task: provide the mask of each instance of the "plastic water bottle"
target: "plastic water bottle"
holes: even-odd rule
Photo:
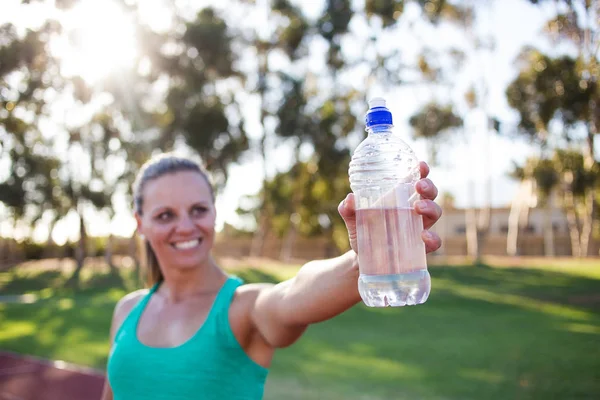
[[[393,126],[392,116],[383,98],[374,98],[369,103],[370,108],[366,115],[366,129],[368,136],[354,151],[349,169],[350,186],[355,196],[359,266],[360,274],[358,286],[363,302],[370,307],[400,306],[420,304],[426,301],[430,292],[430,276],[427,269],[425,245],[421,237],[423,229],[423,221],[421,216],[414,211],[414,203],[421,198],[416,191],[415,184],[420,178],[419,162],[411,148],[392,130]]]

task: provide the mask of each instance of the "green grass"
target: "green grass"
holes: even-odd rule
[[[329,321],[310,327],[302,339],[292,346],[276,353],[267,384],[266,399],[348,399],[352,400],[409,399],[597,399],[600,394],[600,265],[536,266],[532,267],[447,266],[431,268],[432,292],[428,302],[421,306],[389,309],[370,309],[361,305]],[[0,293],[34,293],[41,299],[33,304],[0,304],[0,348],[50,358],[59,359],[104,369],[108,347],[107,336],[114,303],[127,291],[121,283],[103,275],[89,276],[79,291],[60,287],[65,277],[55,271],[16,270],[0,275]],[[277,281],[288,273],[275,275],[273,271],[247,268],[235,272],[249,281]]]

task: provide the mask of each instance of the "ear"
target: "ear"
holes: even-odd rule
[[[136,222],[137,226],[137,231],[142,237],[144,236],[143,231],[142,218],[140,214],[136,212],[134,215],[135,215]]]

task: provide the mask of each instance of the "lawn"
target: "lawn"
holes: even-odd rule
[[[369,309],[360,305],[330,321],[312,326],[298,343],[277,353],[268,380],[265,399],[398,400],[413,399],[600,399],[600,264],[558,266],[550,263],[547,268],[538,263],[531,267],[501,267],[456,265],[431,268],[433,292],[426,304],[414,307],[391,309]],[[88,275],[82,288],[77,291],[63,288],[64,277],[58,271],[17,268],[0,275],[0,294],[33,293],[39,299],[31,304],[0,304],[0,348],[50,358],[59,359],[103,369],[106,361],[109,322],[114,304],[126,291],[122,284],[107,275]],[[236,268],[236,273],[249,281],[276,281],[290,274],[289,269],[270,269]],[[131,278],[125,273],[125,285],[131,287]]]

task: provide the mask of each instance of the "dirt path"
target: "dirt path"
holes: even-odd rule
[[[100,398],[104,379],[103,374],[95,370],[79,367],[59,361],[51,361],[0,351],[0,400],[95,400]]]

